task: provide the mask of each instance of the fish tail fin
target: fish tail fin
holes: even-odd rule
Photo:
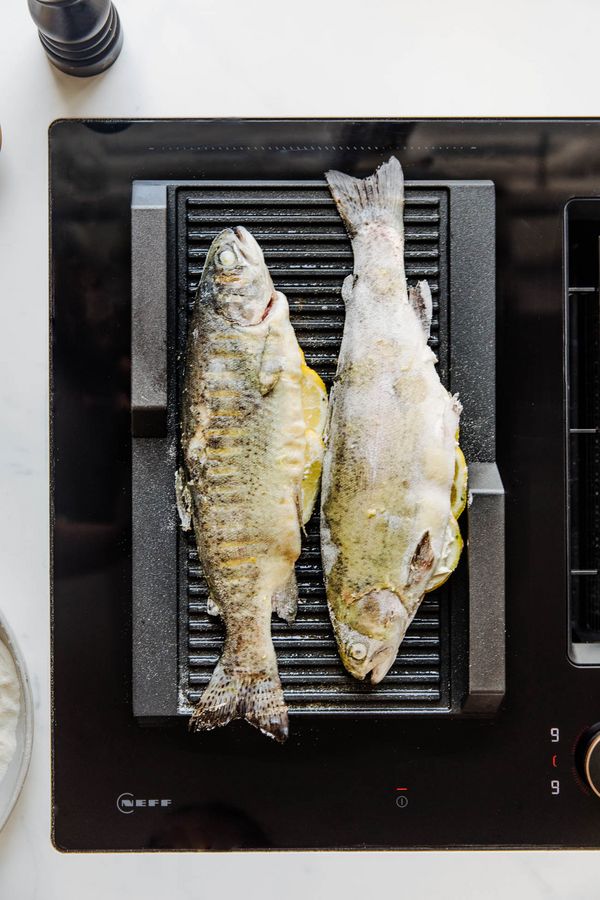
[[[404,181],[401,163],[393,155],[387,162],[382,164],[372,175],[364,179],[358,179],[337,171],[328,171],[325,176],[333,198],[350,236],[354,236],[362,225],[377,222],[386,222],[403,231]]]
[[[237,718],[243,718],[267,735],[280,742],[284,742],[288,735],[288,714],[279,677],[276,668],[258,673],[251,673],[227,670],[220,659],[209,683],[201,697],[190,719],[189,728],[193,731],[211,730],[224,725]]]

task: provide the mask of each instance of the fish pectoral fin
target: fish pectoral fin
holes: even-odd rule
[[[264,396],[271,392],[277,383],[282,373],[283,367],[281,356],[277,351],[279,343],[271,328],[266,336],[261,356],[259,374],[259,387],[261,395]]]
[[[430,533],[427,530],[422,536],[417,545],[409,565],[409,570],[407,584],[407,588],[410,588],[421,583],[426,584],[427,578],[431,573],[435,562],[435,558],[431,543]]]
[[[259,381],[260,392],[262,396],[265,396],[273,390],[279,379],[281,374],[281,367],[274,369],[261,369]]]
[[[298,600],[298,590],[295,571],[293,571],[286,582],[273,593],[272,600],[272,608],[276,615],[290,624],[295,620],[297,612]]]
[[[209,683],[201,697],[190,719],[189,726],[191,731],[211,730],[224,725],[237,718],[243,718],[266,735],[284,743],[288,735],[288,713],[275,663],[270,669],[259,672],[248,672],[226,667],[219,659]]]
[[[416,286],[410,286],[408,291],[409,301],[413,308],[422,326],[426,339],[429,339],[432,319],[432,299],[431,290],[427,281],[419,281]]]
[[[190,531],[192,527],[193,511],[193,507],[192,498],[187,481],[186,474],[182,467],[176,471],[175,480],[176,504],[181,524],[182,530]]]
[[[463,549],[463,542],[458,523],[455,517],[451,515],[446,531],[444,543],[441,554],[435,569],[431,574],[430,579],[427,585],[426,592],[432,591],[444,584],[457,566]]]

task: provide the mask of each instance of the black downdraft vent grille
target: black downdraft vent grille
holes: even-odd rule
[[[180,320],[190,313],[207,250],[216,234],[229,225],[245,225],[261,244],[276,288],[286,293],[296,334],[308,362],[330,387],[335,372],[345,316],[340,286],[353,267],[351,243],[324,182],[206,182],[201,190],[180,188],[176,195],[179,309]],[[450,703],[449,675],[450,669],[449,594],[444,588],[425,599],[404,640],[397,661],[384,681],[376,687],[358,682],[346,673],[339,659],[327,611],[319,551],[318,514],[309,523],[297,569],[300,600],[297,622],[290,626],[273,616],[272,630],[284,692],[291,713],[393,713],[448,710]],[[407,186],[405,210],[406,266],[409,283],[427,278],[434,298],[434,317],[430,344],[438,355],[441,380],[447,380],[447,273],[448,204],[446,191]],[[223,624],[206,613],[207,588],[192,538],[179,534],[180,658],[180,714],[187,714],[200,696],[221,653]],[[186,322],[178,322],[179,384],[181,380]]]

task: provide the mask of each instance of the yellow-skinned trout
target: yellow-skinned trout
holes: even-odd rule
[[[178,473],[178,500],[183,521],[193,526],[199,555],[210,592],[208,612],[222,615],[226,633],[222,655],[191,719],[190,728],[205,731],[242,717],[274,739],[284,741],[288,733],[288,714],[281,687],[271,635],[272,609],[289,622],[295,618],[297,599],[294,565],[299,553],[304,514],[311,515],[303,500],[303,482],[308,440],[303,405],[302,385],[306,367],[291,324],[286,297],[275,290],[258,243],[243,227],[223,231],[210,245],[188,331],[182,406],[182,445],[185,468]]]

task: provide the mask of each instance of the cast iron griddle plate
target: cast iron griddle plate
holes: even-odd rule
[[[292,322],[307,361],[331,388],[344,325],[344,306],[341,297],[342,280],[352,271],[353,257],[350,241],[324,181],[256,182],[206,182],[193,189],[181,187],[175,192],[178,238],[178,383],[181,388],[185,349],[186,319],[192,309],[207,250],[215,236],[226,226],[245,225],[261,244],[276,287],[288,296]],[[341,666],[327,611],[320,559],[318,508],[308,526],[297,568],[300,599],[297,621],[291,626],[274,616],[272,630],[286,700],[292,713],[390,713],[426,709],[439,712],[449,708],[449,589],[441,589],[425,599],[403,642],[396,664],[378,687],[352,678]],[[448,199],[445,190],[407,187],[405,211],[407,277],[410,283],[426,278],[432,288],[434,311],[430,344],[440,356],[440,377],[447,379],[447,266]],[[206,613],[207,588],[193,538],[180,533],[179,552],[180,652],[180,713],[187,715],[209,680],[222,648],[223,628],[221,620]]]

